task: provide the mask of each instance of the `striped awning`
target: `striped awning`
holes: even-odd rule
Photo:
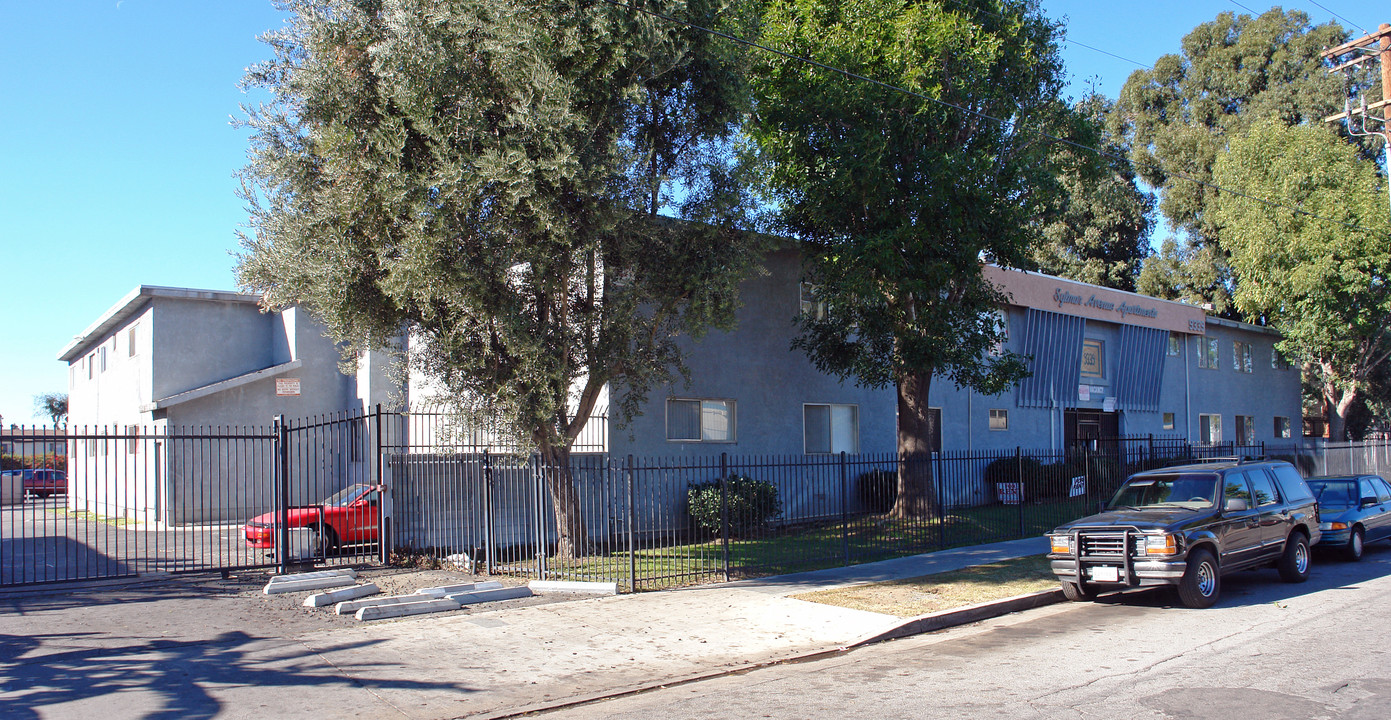
[[[1115,389],[1117,408],[1157,413],[1159,406],[1163,367],[1167,350],[1168,332],[1160,329],[1123,325],[1121,329],[1119,355],[1116,366]]]
[[[1052,407],[1055,402],[1070,404],[1077,399],[1085,320],[1080,317],[1029,308],[1026,315],[1022,354],[1032,357],[1026,363],[1032,374],[1017,385],[1017,405],[1021,407]]]

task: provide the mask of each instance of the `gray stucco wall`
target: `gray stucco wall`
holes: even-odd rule
[[[689,386],[678,381],[668,388],[655,390],[628,427],[610,429],[610,449],[616,455],[675,456],[717,456],[721,453],[803,455],[803,403],[851,404],[858,406],[860,452],[893,452],[895,445],[895,402],[893,389],[870,389],[839,381],[818,371],[801,351],[789,347],[795,334],[794,321],[800,311],[799,281],[801,276],[800,257],[796,251],[784,250],[771,253],[764,262],[768,275],[752,277],[741,285],[742,306],[734,331],[710,333],[699,341],[683,340],[691,375]],[[729,444],[667,441],[666,398],[735,400],[736,403],[736,441]]]

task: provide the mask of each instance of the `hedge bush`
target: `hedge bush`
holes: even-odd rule
[[[898,478],[895,472],[884,470],[874,470],[860,474],[856,480],[856,492],[862,507],[868,512],[878,514],[887,513],[893,506],[896,501],[898,492]]]
[[[734,537],[750,535],[767,527],[770,522],[781,515],[782,509],[776,486],[769,481],[752,479],[746,476],[731,474],[728,480],[728,518],[730,535]],[[721,481],[717,479],[690,485],[688,489],[688,512],[696,527],[718,535],[722,527],[721,506]]]

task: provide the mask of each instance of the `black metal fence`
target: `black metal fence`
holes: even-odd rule
[[[886,455],[615,457],[604,454],[603,418],[597,418],[564,467],[553,467],[485,436],[458,434],[458,420],[445,412],[382,412],[328,415],[253,427],[12,429],[0,432],[0,493],[0,586],[115,577],[154,572],[195,572],[283,566],[293,561],[359,564],[409,560],[448,563],[479,572],[611,582],[631,591],[861,563],[956,546],[1040,535],[1058,524],[1093,511],[1129,472],[1202,457],[1271,455],[1291,458],[1305,474],[1384,471],[1391,455],[1386,445],[1194,445],[1177,438],[1138,437],[1100,440],[1065,451],[951,452],[911,458]]]
[[[1091,513],[1133,471],[1202,458],[1265,455],[1275,450],[1262,445],[1194,445],[1177,438],[1113,438],[1069,451],[952,452],[914,458],[883,455],[614,458],[599,454],[576,454],[567,468],[548,468],[537,458],[474,452],[397,453],[386,459],[386,482],[392,489],[394,526],[392,540],[396,553],[451,563],[472,570],[543,578],[611,582],[631,591],[862,563],[952,547],[1041,535],[1058,524]],[[560,501],[546,477],[563,477],[573,489],[574,503]]]

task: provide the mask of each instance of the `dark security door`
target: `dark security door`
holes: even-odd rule
[[[1106,451],[1112,449],[1115,440],[1119,435],[1119,420],[1118,413],[1084,409],[1066,409],[1064,413],[1064,431],[1066,448],[1074,450]]]

